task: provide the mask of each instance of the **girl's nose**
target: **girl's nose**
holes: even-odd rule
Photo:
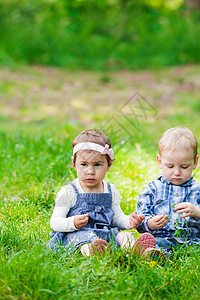
[[[87,172],[89,174],[94,174],[94,168],[92,167],[88,167]]]

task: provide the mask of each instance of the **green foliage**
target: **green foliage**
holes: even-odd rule
[[[0,0],[0,37],[1,41],[0,52],[0,64],[5,66],[17,63],[30,64],[41,64],[55,66],[60,66],[70,69],[94,69],[92,70],[151,68],[188,63],[199,62],[200,47],[198,41],[200,32],[199,21],[199,12],[181,8],[177,10],[162,10],[150,6],[144,1],[113,1],[87,0],[83,1],[59,0],[50,1],[46,0],[4,1]],[[168,1],[152,1],[156,2],[169,3]],[[178,2],[174,0],[170,3]]]

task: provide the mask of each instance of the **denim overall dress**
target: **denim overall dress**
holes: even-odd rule
[[[67,233],[65,232],[56,232],[54,231],[50,233],[51,239],[47,245],[53,250],[59,251],[61,245],[65,247],[69,255],[71,254],[78,248],[83,244],[90,243],[97,238],[101,238],[108,242],[112,242],[111,245],[113,247],[117,247],[116,236],[119,231],[118,227],[113,227],[111,224],[114,213],[112,209],[112,194],[111,187],[109,183],[107,183],[108,187],[108,193],[79,193],[77,188],[71,181],[70,183],[74,189],[77,197],[75,205],[71,209],[66,217],[69,217],[88,213],[89,217],[87,225],[83,228],[79,230],[72,232]]]

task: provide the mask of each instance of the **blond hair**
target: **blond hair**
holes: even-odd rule
[[[193,151],[194,159],[195,160],[198,153],[198,144],[196,138],[192,132],[192,131],[185,127],[181,127],[177,127],[171,128],[164,132],[159,142],[159,154],[161,155],[163,151],[175,151],[179,150],[188,151]]]
[[[95,130],[89,129],[91,130],[86,130],[82,132],[76,137],[75,138],[72,143],[73,149],[76,144],[86,142],[90,142],[98,144],[102,146],[109,145],[109,148],[111,148],[111,143],[109,139],[103,132]],[[106,154],[106,158],[108,163],[108,166],[111,166],[112,162],[111,158]],[[76,157],[76,153],[74,156],[74,163],[75,165]]]

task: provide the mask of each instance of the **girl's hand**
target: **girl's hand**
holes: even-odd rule
[[[145,218],[143,215],[137,215],[136,213],[132,213],[129,218],[129,220],[131,228],[137,228],[142,222]]]
[[[200,217],[200,208],[196,207],[196,206],[189,202],[181,202],[183,203],[176,204],[174,207],[174,209],[180,214],[184,214],[180,216],[183,218],[187,217],[190,216],[188,217],[193,217],[198,220]]]
[[[81,229],[86,226],[88,222],[88,218],[89,214],[88,213],[86,214],[80,215],[76,215],[74,218],[74,224],[76,228],[77,229]]]
[[[147,221],[148,228],[151,230],[155,230],[159,228],[162,228],[168,223],[169,219],[167,215],[163,214],[162,215],[158,215],[151,218]]]

